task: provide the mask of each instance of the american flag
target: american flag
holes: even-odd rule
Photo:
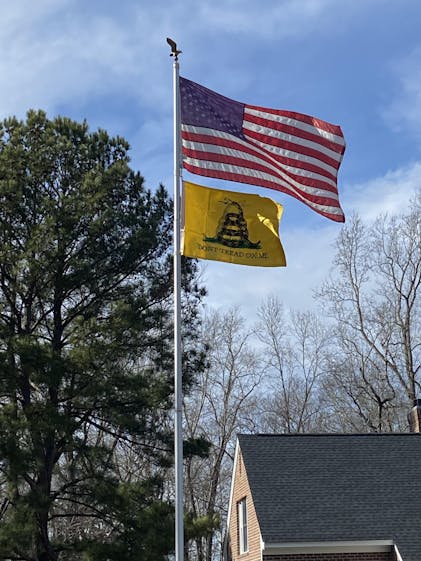
[[[304,114],[289,111],[263,108],[234,101],[180,76],[181,120],[183,162],[185,169],[194,174],[255,185],[276,190],[291,195],[322,215],[337,222],[344,222],[345,218],[339,202],[337,186],[337,174],[345,149],[345,140],[340,127]]]

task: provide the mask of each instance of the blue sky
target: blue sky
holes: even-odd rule
[[[405,211],[410,197],[421,183],[421,1],[417,0],[165,0],[36,0],[0,0],[2,23],[0,30],[1,61],[0,115],[24,117],[28,108],[43,108],[51,118],[59,114],[81,121],[86,118],[92,130],[100,127],[125,137],[131,145],[132,166],[143,174],[147,186],[153,189],[161,182],[172,192],[172,63],[165,37],[173,37],[183,52],[180,58],[180,74],[235,100],[268,107],[293,110],[313,115],[341,126],[348,144],[339,174],[339,194],[346,217],[356,212],[369,221],[381,212]],[[272,269],[202,262],[209,306],[239,305],[246,316],[251,318],[264,297],[275,294],[289,307],[303,309],[314,307],[313,292],[329,272],[333,254],[332,245],[342,226],[325,219],[291,197],[263,188],[257,192],[285,205],[280,232],[289,267]],[[205,179],[185,173],[184,177],[198,183],[240,191],[249,189],[243,185]]]

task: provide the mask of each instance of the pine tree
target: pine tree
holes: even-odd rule
[[[87,124],[60,117],[50,121],[43,112],[30,111],[25,122],[10,118],[0,124],[0,559],[47,561],[79,559],[132,561],[162,560],[172,547],[173,510],[165,495],[163,469],[171,463],[171,440],[168,414],[173,396],[171,304],[172,278],[170,251],[172,223],[170,199],[162,185],[153,193],[145,189],[142,177],[129,168],[128,143],[120,137],[110,138],[104,130],[90,133]],[[194,323],[201,289],[194,284],[194,263],[184,264],[184,285],[190,326]],[[201,361],[201,354],[196,351],[187,356],[186,367],[190,376]],[[135,467],[122,468],[118,461],[134,454]]]

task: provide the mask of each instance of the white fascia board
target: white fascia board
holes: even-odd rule
[[[318,542],[264,543],[263,550],[265,554],[291,554],[296,553],[298,554],[313,553],[371,553],[391,551],[393,547],[397,551],[396,547],[392,540],[363,540],[361,541],[345,541],[323,542]]]
[[[235,448],[235,449],[232,474],[231,478],[230,493],[228,509],[227,518],[227,523],[226,532],[228,532],[229,526],[229,521],[231,516],[234,485],[235,477],[237,468],[237,464],[239,453],[239,442],[238,437]]]
[[[228,558],[228,540],[229,526],[232,508],[232,503],[234,487],[235,475],[237,467],[237,461],[239,453],[239,442],[238,437],[236,442],[234,458],[232,474],[231,481],[230,494],[226,524],[223,541],[223,558],[226,559]]]
[[[399,561],[403,561],[402,557],[401,556],[397,546],[396,545],[395,543],[394,547],[394,551],[396,556],[396,560]]]

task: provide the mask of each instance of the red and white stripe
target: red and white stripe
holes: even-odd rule
[[[337,174],[345,148],[345,141],[340,127],[306,115],[288,111],[267,109],[245,104],[243,122],[243,132],[245,139],[217,130],[182,124],[182,139],[184,166],[190,172],[205,176],[256,185],[280,191],[290,195],[306,204],[319,213],[335,221],[344,222],[344,215],[339,203],[337,187]]]

